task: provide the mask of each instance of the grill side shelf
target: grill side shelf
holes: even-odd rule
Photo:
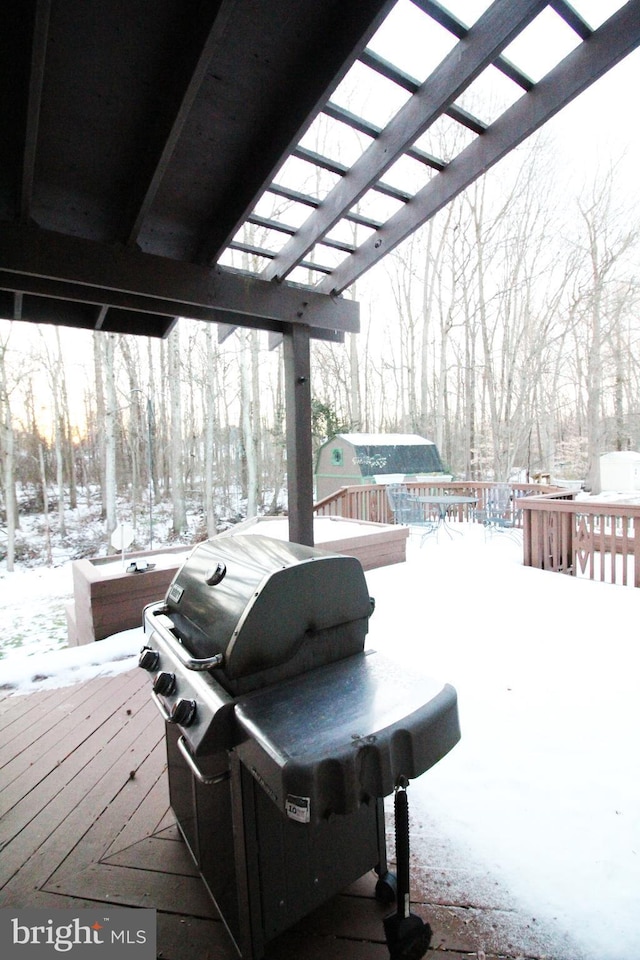
[[[340,662],[322,667],[272,688],[238,698],[235,708],[236,720],[246,735],[236,749],[242,762],[289,818],[312,822],[355,811],[361,804],[392,793],[399,777],[416,778],[448,754],[460,737],[456,692],[453,687],[430,678],[418,677],[383,656],[373,653],[350,657]]]

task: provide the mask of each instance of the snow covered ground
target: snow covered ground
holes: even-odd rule
[[[428,539],[421,550],[414,549],[409,564],[369,572],[368,583],[377,602],[369,636],[372,647],[453,683],[458,692],[463,737],[453,752],[413,785],[414,813],[418,805],[474,861],[488,866],[501,883],[531,909],[532,916],[554,918],[592,960],[638,960],[640,949],[640,651],[637,625],[640,612],[640,591],[556,575],[521,566],[521,546],[499,534],[485,542],[483,530],[471,527],[463,537]]]
[[[463,739],[442,762],[410,786],[412,820],[428,819],[465,864],[477,867],[479,878],[493,877],[526,911],[576,940],[588,960],[636,960],[640,955],[640,675],[640,590],[554,575],[521,566],[521,545],[499,533],[486,540],[482,529],[464,525],[464,534],[412,539],[407,563],[370,571],[366,576],[376,607],[367,644],[417,671],[451,682],[458,690]],[[0,575],[0,652],[0,685],[22,693],[45,686],[66,684],[100,673],[130,669],[136,662],[142,634],[137,629],[82,648],[64,649],[64,600],[72,595],[69,566]],[[422,841],[419,830],[411,851],[419,861]]]

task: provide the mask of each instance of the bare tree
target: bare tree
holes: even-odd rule
[[[257,397],[254,392],[256,386],[254,377],[257,376],[257,359],[256,352],[257,346],[256,331],[250,330],[240,332],[240,389],[242,436],[245,471],[245,494],[247,502],[246,515],[252,517],[257,515],[259,491],[258,472],[257,422],[254,413]]]
[[[213,328],[211,324],[206,324],[205,328],[206,346],[205,380],[204,456],[205,497],[204,504],[206,529],[208,537],[213,537],[216,532],[216,520],[214,488],[214,476],[215,470],[214,447],[216,418],[215,417],[216,405],[214,371],[216,360],[213,338]]]
[[[99,501],[101,505],[102,518],[106,520],[106,507],[107,503],[106,492],[107,483],[106,470],[106,411],[104,365],[105,343],[105,334],[95,332],[92,337],[94,382],[93,387],[95,399],[95,420],[93,424],[93,445],[97,462],[100,493]]]
[[[77,487],[74,448],[67,379],[67,373],[60,333],[60,328],[56,326],[56,340],[58,355],[58,363],[60,370],[61,425],[64,463],[64,470],[68,481],[69,505],[71,509],[75,509],[77,505]]]
[[[187,527],[187,520],[184,490],[184,471],[182,417],[181,364],[180,349],[180,329],[177,325],[168,338],[169,349],[168,374],[170,402],[171,482],[171,496],[173,519],[172,529],[175,536],[183,533]]]
[[[104,496],[107,539],[111,536],[117,525],[116,486],[116,447],[117,443],[116,428],[118,413],[115,368],[115,349],[116,337],[112,334],[105,334],[104,351],[102,366],[104,377],[105,405],[104,410],[104,447],[105,481]]]
[[[6,356],[11,327],[5,337],[0,340],[0,453],[3,465],[2,476],[6,525],[6,565],[9,572],[13,571],[15,559],[15,535],[17,523],[17,502],[15,488],[15,452],[13,424],[10,403],[10,392]]]
[[[65,462],[69,462],[71,458],[66,452],[67,438],[68,407],[65,374],[65,368],[59,328],[55,327],[53,333],[56,347],[50,348],[51,328],[40,329],[41,361],[45,369],[49,383],[52,408],[52,422],[56,469],[56,484],[58,495],[58,522],[60,536],[64,538],[66,534],[65,503]]]
[[[144,392],[140,384],[140,361],[138,343],[132,338],[123,336],[118,339],[119,352],[124,365],[126,384],[122,402],[128,413],[128,427],[123,438],[127,451],[128,464],[130,468],[133,521],[134,531],[137,527],[138,504],[141,498],[141,466],[145,459],[141,455],[142,438],[144,434],[145,409],[143,404]]]
[[[584,316],[588,332],[587,373],[587,427],[588,486],[595,491],[599,491],[599,458],[603,451],[605,435],[603,412],[603,369],[605,346],[609,343],[615,320],[621,316],[616,310],[616,269],[627,251],[638,241],[638,230],[635,224],[630,228],[621,222],[620,215],[613,209],[613,173],[610,169],[604,178],[596,184],[589,200],[579,200],[578,207],[584,232],[583,246],[588,267],[583,276],[580,297],[585,307]]]

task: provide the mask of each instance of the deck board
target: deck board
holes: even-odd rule
[[[2,773],[0,792],[0,810],[7,810],[23,796],[29,793],[39,783],[53,775],[48,787],[49,791],[58,789],[54,772],[61,769],[61,763],[69,759],[62,775],[68,778],[71,771],[86,762],[87,750],[82,749],[84,742],[101,728],[108,734],[104,725],[110,721],[114,722],[114,733],[122,723],[116,715],[119,708],[114,705],[113,691],[117,689],[112,683],[119,678],[111,678],[112,682],[105,684],[94,681],[88,685],[83,697],[49,706],[42,721],[34,724],[35,734],[13,737],[0,752],[0,769]],[[122,691],[117,690],[117,704],[130,686],[133,696],[138,690],[129,680]],[[91,712],[85,718],[86,710]]]
[[[102,859],[102,863],[135,868],[153,871],[170,873],[176,876],[198,876],[198,871],[185,845],[180,838],[168,836],[164,832],[144,839],[125,848],[112,853],[108,852]]]
[[[32,818],[34,814],[44,809],[62,790],[74,791],[83,780],[90,782],[90,773],[82,778],[82,771],[99,756],[102,761],[110,762],[107,746],[109,739],[127,729],[135,736],[138,727],[132,725],[126,704],[115,706],[112,697],[103,704],[99,700],[89,715],[62,719],[58,722],[61,728],[69,727],[67,736],[57,741],[42,756],[38,748],[23,750],[2,769],[0,796],[0,842],[5,841],[9,824],[14,816]],[[29,796],[29,801],[18,808],[19,800]],[[126,687],[119,696],[127,696]],[[132,693],[137,694],[140,688],[133,688]],[[99,684],[95,689],[102,693]],[[73,782],[80,776],[78,783]]]
[[[32,713],[34,721],[39,723],[44,713],[44,706],[48,700],[55,701],[55,690],[41,692],[35,697],[27,695],[13,696],[7,691],[3,690],[0,702],[0,733],[3,745],[20,732],[25,726],[24,719]]]
[[[154,770],[158,778],[151,784],[144,801],[128,819],[105,855],[111,857],[120,852],[131,848],[140,842],[140,838],[153,834],[165,839],[170,836],[173,840],[178,841],[188,857],[187,849],[183,843],[169,805],[168,785],[165,773],[165,743],[161,741],[157,749],[158,753]]]
[[[169,806],[163,723],[149,696],[148,676],[134,669],[113,678],[99,678],[64,689],[19,696],[0,691],[0,742],[0,906],[84,907],[99,904],[154,907],[157,911],[158,953],[164,960],[231,960],[237,955],[186,849]],[[513,960],[517,957],[578,960],[580,951],[560,937],[550,951],[547,930],[516,909],[508,895],[486,883],[478,883],[471,870],[451,862],[440,838],[434,833],[427,861],[412,868],[412,911],[429,920],[435,935],[426,960],[462,960],[483,951],[487,960]],[[391,911],[374,900],[375,875],[368,875],[268,945],[266,960],[388,960],[382,918]],[[416,824],[424,835],[430,825]]]

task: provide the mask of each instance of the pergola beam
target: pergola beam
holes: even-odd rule
[[[155,167],[149,181],[133,222],[130,228],[127,242],[130,246],[136,243],[146,218],[152,206],[187,119],[206,76],[216,44],[220,42],[226,28],[229,18],[233,15],[236,5],[235,0],[223,0],[212,24],[178,108],[169,132],[160,150]]]
[[[214,311],[224,311],[226,317],[233,315],[241,326],[245,317],[255,325],[263,319],[268,328],[275,324],[303,324],[312,329],[356,333],[359,329],[359,307],[357,303],[290,284],[277,284],[219,267],[212,268],[173,260],[122,247],[117,247],[13,223],[0,223],[0,286],[7,290],[95,305],[102,304],[136,312],[214,320]]]
[[[558,112],[640,44],[640,0],[630,0],[625,5],[542,79],[529,93],[525,94],[456,157],[403,207],[363,243],[356,252],[339,266],[330,277],[322,281],[316,289],[337,293],[344,290],[500,160],[541,127]]]

